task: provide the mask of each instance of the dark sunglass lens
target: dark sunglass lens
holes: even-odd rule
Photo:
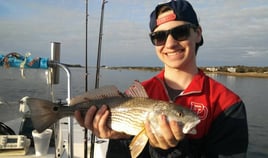
[[[151,40],[154,45],[159,46],[164,45],[166,41],[169,34],[171,34],[174,39],[178,41],[180,41],[187,40],[190,35],[190,30],[191,28],[195,29],[195,27],[190,24],[186,24],[174,28],[170,30],[162,31],[152,32],[150,35]]]
[[[166,39],[167,37],[167,33],[164,31],[160,31],[158,32],[154,32],[149,36],[151,36],[151,40],[154,45],[159,46],[165,44]]]
[[[190,33],[190,26],[188,25],[184,25],[182,26],[177,27],[173,29],[172,29],[171,33],[173,38],[176,40],[181,41],[185,40],[189,37]]]

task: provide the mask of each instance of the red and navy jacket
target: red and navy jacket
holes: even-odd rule
[[[199,117],[201,121],[196,127],[197,131],[197,135],[187,135],[188,141],[184,146],[188,146],[188,149],[181,149],[184,151],[176,151],[177,155],[173,155],[173,157],[179,157],[179,155],[186,155],[189,157],[214,157],[235,155],[239,155],[238,157],[244,156],[247,150],[248,140],[248,131],[246,113],[244,104],[238,96],[220,83],[207,76],[199,69],[199,73],[195,75],[190,85],[172,102],[179,104],[188,108],[195,112]],[[150,98],[168,101],[172,101],[169,97],[164,81],[164,69],[156,76],[142,83],[146,90]],[[151,150],[152,154],[156,157],[162,156],[167,157],[169,152],[156,152],[162,150]],[[170,154],[174,154],[171,149]]]
[[[152,78],[143,82],[142,83],[150,98],[155,99],[169,101],[179,104],[188,108],[195,112],[199,117],[201,121],[197,126],[197,134],[193,135],[189,135],[175,147],[168,150],[163,150],[151,147],[148,142],[148,144],[146,148],[138,158],[178,158],[182,157],[199,158],[213,158],[233,156],[234,157],[245,157],[246,155],[248,143],[248,130],[245,106],[241,99],[237,95],[217,81],[207,76],[200,70],[198,74],[196,74],[190,84],[181,94],[177,96],[175,100],[171,100],[166,89],[164,81],[164,69],[161,72]],[[124,144],[120,153],[123,154],[123,148],[127,149],[128,142],[127,144],[124,140],[120,145]],[[108,157],[109,151],[108,149],[107,157],[111,158],[112,153]],[[127,157],[128,153],[123,157]],[[119,148],[120,144],[116,146]]]

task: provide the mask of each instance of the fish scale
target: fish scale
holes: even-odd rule
[[[144,120],[146,120],[146,115],[144,111],[141,111],[141,109],[135,109],[127,111],[122,112],[122,111],[111,110],[111,114],[110,119],[111,123],[111,128],[117,131],[123,132],[127,133],[131,135],[136,135],[142,130],[143,126]]]

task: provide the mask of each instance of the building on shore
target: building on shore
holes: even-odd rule
[[[211,72],[215,72],[218,71],[218,68],[214,67],[207,67],[206,70]]]
[[[233,73],[237,72],[236,71],[236,68],[233,67],[229,67],[228,69],[227,67],[227,71]]]

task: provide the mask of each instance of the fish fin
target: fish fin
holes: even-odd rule
[[[131,154],[131,157],[134,158],[138,157],[138,156],[142,151],[146,145],[148,141],[148,138],[145,132],[145,129],[143,129],[139,134],[134,137],[129,146]]]
[[[70,100],[70,101],[69,105],[73,105],[84,102],[92,100],[96,100],[111,97],[115,97],[122,96],[122,95],[118,89],[117,87],[113,86],[106,86],[91,90],[83,94],[76,96]]]
[[[28,106],[30,110],[31,114],[31,121],[32,119],[33,126],[39,133],[50,127],[51,125],[61,118],[61,117],[59,114],[59,113],[55,107],[58,107],[58,105],[51,102],[47,100],[45,100],[34,98],[26,98],[26,103]]]
[[[137,97],[148,98],[148,95],[146,91],[142,85],[139,81],[135,80],[133,84],[125,91],[125,95],[129,97]]]

